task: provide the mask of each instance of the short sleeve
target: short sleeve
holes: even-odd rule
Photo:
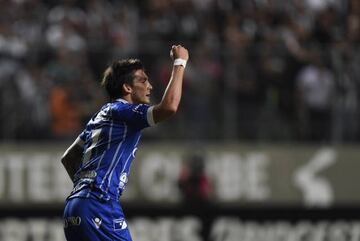
[[[131,126],[136,129],[142,129],[147,127],[152,126],[155,124],[153,118],[153,107],[145,104],[130,104],[118,103],[120,104],[115,105],[112,111],[112,114],[114,118],[121,121],[126,121],[127,125]]]

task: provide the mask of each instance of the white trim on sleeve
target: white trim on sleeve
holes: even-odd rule
[[[79,135],[75,141],[75,143],[81,146],[82,147],[84,147],[84,141],[81,139],[80,139]]]
[[[150,106],[147,111],[147,119],[148,123],[150,126],[154,126],[156,124],[153,117],[153,110],[154,106]]]

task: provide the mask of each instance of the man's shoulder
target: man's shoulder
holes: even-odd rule
[[[138,103],[134,104],[127,102],[116,101],[109,104],[114,108],[115,108],[119,110],[126,109],[132,109],[136,110],[140,108],[144,108],[149,107],[151,106],[147,104]]]
[[[109,108],[110,108],[115,111],[122,111],[128,109],[130,109],[132,106],[133,105],[127,102],[123,102],[117,101],[115,102],[113,102],[109,103]]]

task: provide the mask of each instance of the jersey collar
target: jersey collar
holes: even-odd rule
[[[129,102],[121,98],[119,98],[114,101],[118,101],[124,103],[129,103]]]

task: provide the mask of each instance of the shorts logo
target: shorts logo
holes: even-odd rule
[[[123,230],[127,228],[127,224],[125,220],[126,219],[120,218],[122,219],[117,219],[113,220],[114,230],[116,231]]]
[[[102,219],[101,219],[97,217],[93,219],[92,220],[96,228],[99,229],[102,223]]]
[[[64,228],[66,228],[70,226],[79,226],[81,223],[81,217],[77,216],[75,217],[70,217],[64,218]]]

